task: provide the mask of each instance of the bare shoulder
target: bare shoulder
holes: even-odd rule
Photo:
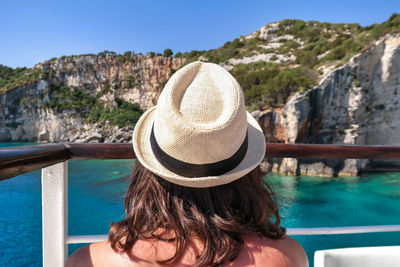
[[[308,267],[309,265],[308,259],[306,254],[302,246],[294,239],[289,236],[285,236],[281,241],[280,245],[279,247],[281,252],[285,254],[290,260],[293,264],[293,266],[301,266]]]
[[[129,263],[129,258],[121,254],[117,253],[113,250],[108,242],[104,241],[90,244],[79,249],[71,255],[66,264],[65,267],[94,267],[109,266],[117,264],[119,266],[126,266],[127,263]]]
[[[89,245],[82,247],[73,253],[68,259],[66,263],[65,267],[74,267],[93,266],[93,264],[91,260],[90,249],[90,245]]]
[[[246,249],[252,253],[255,256],[255,260],[261,264],[254,264],[260,266],[264,266],[267,261],[269,266],[292,267],[308,267],[309,265],[307,257],[305,252],[301,245],[294,239],[288,236],[282,238],[277,240],[270,239],[265,237],[261,238],[257,236],[252,236],[244,238]]]

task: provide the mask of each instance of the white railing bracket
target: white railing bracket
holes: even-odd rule
[[[42,169],[42,229],[43,263],[43,267],[49,267],[64,266],[68,256],[68,247],[67,243],[68,231],[68,165],[66,161]]]

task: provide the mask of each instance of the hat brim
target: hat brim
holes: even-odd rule
[[[202,188],[221,185],[229,183],[244,176],[260,164],[264,157],[266,144],[264,135],[257,121],[247,111],[248,135],[248,148],[244,158],[239,165],[230,171],[222,175],[217,176],[197,177],[185,177],[172,172],[166,168],[158,161],[153,153],[150,142],[150,136],[154,118],[155,111],[157,107],[155,106],[146,111],[140,118],[135,127],[132,140],[135,154],[137,158],[143,166],[155,174],[170,182],[180,185],[189,187]]]

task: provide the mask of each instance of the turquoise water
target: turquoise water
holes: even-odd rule
[[[277,175],[268,175],[268,179],[277,193],[284,227],[319,227],[400,224],[400,173],[385,173],[383,174],[370,174],[357,177],[331,179],[312,177],[284,177]],[[122,218],[124,194],[128,184],[129,176],[134,160],[91,160],[89,161],[69,161],[69,235],[98,234],[107,234],[110,221],[117,221]],[[40,170],[0,182],[0,266],[41,266],[41,195]],[[305,248],[311,263],[314,250],[344,247],[386,245],[400,245],[400,233],[381,233],[379,234],[367,234],[324,236],[294,236]],[[71,253],[82,245],[70,245],[68,249]],[[0,147],[12,145],[0,143]]]

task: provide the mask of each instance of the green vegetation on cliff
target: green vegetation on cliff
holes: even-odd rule
[[[166,57],[171,57],[173,54],[172,50],[168,48],[169,49],[165,49],[163,52],[163,56]]]
[[[219,48],[206,51],[202,51],[194,50],[190,52],[178,53],[174,56],[188,58],[188,63],[197,60],[199,56],[202,56],[210,62],[217,63],[223,63],[232,58],[241,58],[247,56],[255,55],[259,53],[273,53],[282,54],[292,52],[297,55],[302,54],[299,64],[308,62],[307,58],[314,60],[316,64],[329,60],[338,60],[343,59],[368,47],[372,41],[375,41],[389,33],[400,33],[400,14],[393,14],[388,21],[378,24],[374,24],[367,27],[362,27],[358,24],[344,24],[346,23],[334,24],[324,22],[295,20],[289,19],[278,22],[278,28],[275,34],[279,37],[283,37],[278,41],[284,45],[276,48],[268,48],[262,47],[270,42],[256,36],[249,38],[237,38],[230,42],[229,41]],[[326,57],[316,58],[317,55],[320,55],[328,51],[331,51]],[[295,39],[284,39],[290,35]]]
[[[9,84],[14,82],[16,80],[22,76],[22,74],[26,72],[28,70],[25,68],[18,68],[14,69],[0,64],[0,88],[2,88]]]
[[[49,100],[43,104],[45,108],[50,108],[59,113],[68,109],[75,109],[82,117],[86,118],[88,122],[94,123],[102,121],[109,121],[111,125],[115,125],[122,127],[135,124],[143,112],[137,103],[133,104],[119,98],[115,98],[116,106],[113,108],[105,107],[103,101],[100,100],[101,96],[109,92],[112,89],[102,90],[94,96],[86,93],[81,90],[62,85],[58,83],[54,83],[45,89],[44,93],[40,95],[42,99],[46,93]],[[24,98],[21,102],[22,105],[30,104],[28,99]]]
[[[377,40],[386,34],[395,33],[400,33],[400,14],[393,14],[390,19],[380,24],[374,24],[367,27],[362,27],[358,24],[334,24],[323,22],[295,20],[288,19],[265,26],[260,30],[249,36],[243,36],[227,42],[219,48],[205,51],[176,52],[174,57],[187,59],[185,65],[198,59],[219,64],[226,66],[241,85],[244,91],[247,106],[251,110],[282,106],[290,95],[296,92],[301,92],[315,86],[326,70],[343,64],[356,54],[367,49]],[[100,99],[102,95],[109,93],[123,86],[131,88],[136,86],[139,77],[127,76],[126,80],[105,84],[102,90],[96,95],[90,95],[78,88],[70,88],[53,82],[57,80],[55,72],[51,67],[30,69],[24,68],[18,68],[14,69],[0,65],[0,93],[4,93],[14,88],[37,82],[41,79],[48,81],[52,85],[47,89],[50,97],[45,106],[59,112],[68,109],[75,109],[91,122],[108,120],[117,125],[123,125],[124,121],[129,121],[128,112],[132,112],[136,115],[141,113],[137,106],[116,98],[116,106],[113,110],[103,107]],[[134,62],[137,58],[133,50],[120,54],[106,50],[97,54],[99,58],[114,58],[120,65],[129,62]],[[64,56],[60,59],[70,68],[74,68],[73,63],[77,56]],[[174,54],[171,49],[165,49],[163,53],[165,57],[170,57]],[[147,57],[153,58],[162,54],[149,52]],[[35,100],[29,99],[23,103],[28,104]],[[45,63],[50,63],[56,59],[52,59]]]
[[[310,69],[306,67],[300,66],[293,68],[281,68],[275,64],[260,62],[245,65],[241,64],[232,70],[233,75],[241,85],[244,91],[245,99],[249,109],[252,110],[263,108],[264,106],[275,107],[281,106],[285,104],[287,99],[291,93],[304,91],[314,85],[316,77],[316,74]]]
[[[96,97],[85,93],[81,90],[75,90],[69,87],[58,84],[59,83],[55,83],[46,88],[46,93],[48,93],[49,101],[45,102],[44,107],[53,109],[57,112],[61,112],[67,109],[76,109],[79,113],[83,115],[90,112],[91,108],[93,107],[96,102]]]
[[[389,19],[389,20],[384,22],[380,24],[374,24],[367,27],[366,26],[366,30],[371,31],[371,37],[375,39],[377,39],[388,33],[396,33],[400,32],[400,14],[399,14],[394,13]]]
[[[112,109],[108,108],[104,108],[101,103],[96,104],[92,109],[87,119],[88,122],[92,122],[109,121],[112,125],[116,125],[120,127],[131,125],[135,125],[138,120],[143,113],[138,104],[136,103],[133,104],[122,99],[116,98],[117,107]]]
[[[39,81],[41,73],[41,71],[36,69],[18,68],[14,69],[6,66],[0,65],[0,93],[4,93],[11,89],[21,86]]]
[[[238,80],[244,90],[247,105],[251,110],[284,105],[289,95],[295,92],[299,92],[311,88],[317,84],[324,67],[333,66],[339,66],[345,63],[354,55],[366,49],[375,41],[389,33],[400,33],[400,14],[393,14],[388,21],[381,24],[376,24],[366,27],[362,27],[358,24],[333,24],[324,22],[295,20],[285,20],[267,26],[269,37],[261,37],[259,30],[254,36],[237,38],[216,49],[205,51],[194,50],[190,52],[176,53],[175,57],[183,57],[187,59],[186,64],[201,59],[206,61],[230,66],[232,75]],[[259,55],[270,55],[268,62],[264,60],[260,61],[250,58]],[[248,58],[247,64],[232,63],[231,59],[243,59]],[[290,60],[291,55],[296,60]],[[286,61],[280,59],[286,57]]]

